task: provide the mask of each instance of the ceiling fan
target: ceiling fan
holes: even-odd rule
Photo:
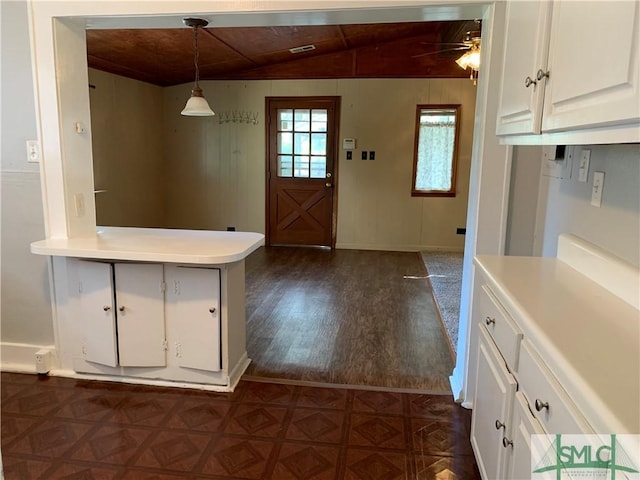
[[[470,78],[476,83],[477,75],[480,64],[481,31],[479,29],[466,32],[461,42],[446,42],[436,43],[420,42],[425,45],[434,45],[438,47],[435,50],[411,56],[414,58],[437,54],[441,54],[449,52],[464,51],[463,55],[458,58],[456,62],[462,69],[471,69],[471,74]],[[475,20],[480,28],[481,20]]]
[[[470,31],[466,32],[464,39],[460,42],[443,43],[419,42],[424,45],[434,45],[441,48],[432,51],[415,55],[411,58],[416,58],[424,56],[448,52],[466,50],[479,49],[481,41],[481,32],[478,30],[474,31]]]

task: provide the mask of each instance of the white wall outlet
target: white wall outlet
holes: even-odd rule
[[[27,140],[26,144],[27,146],[27,161],[31,163],[36,163],[40,162],[40,143],[36,140]]]
[[[571,163],[573,151],[572,147],[568,146],[564,147],[560,146],[543,146],[543,162],[542,175],[544,176],[561,179],[566,179],[571,177]]]
[[[581,182],[588,182],[588,173],[590,161],[590,150],[582,150],[580,159],[578,181]]]
[[[85,212],[85,208],[84,197],[82,193],[78,193],[74,195],[74,199],[75,213],[76,217],[80,217],[84,216]]]
[[[594,177],[592,191],[591,205],[597,207],[601,207],[602,197],[602,192],[604,183],[604,179],[605,173],[603,172],[594,172]]]
[[[35,360],[36,372],[39,374],[45,374],[49,372],[51,368],[51,352],[45,349],[41,349],[35,353]]]

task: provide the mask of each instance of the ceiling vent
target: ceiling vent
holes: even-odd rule
[[[293,48],[289,49],[292,54],[295,54],[309,51],[314,50],[316,49],[315,45],[311,44],[310,45],[306,45]]]

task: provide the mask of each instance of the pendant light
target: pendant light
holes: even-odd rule
[[[195,81],[194,86],[191,92],[191,96],[188,100],[185,107],[180,114],[187,116],[211,116],[215,115],[209,106],[207,101],[204,96],[202,90],[199,86],[199,68],[198,63],[199,59],[198,40],[198,29],[207,26],[209,22],[207,20],[198,18],[184,18],[183,23],[187,26],[193,28],[194,34],[194,53],[195,75]]]

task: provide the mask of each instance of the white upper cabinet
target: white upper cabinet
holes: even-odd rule
[[[84,261],[78,261],[78,283],[80,320],[82,325],[82,353],[85,360],[92,362],[114,367],[118,364],[115,314],[113,290],[113,278],[111,265],[107,263]]]
[[[115,265],[115,275],[118,337],[119,361],[121,366],[134,366],[145,367],[166,365],[164,306],[164,277],[162,264],[150,264],[120,263]]]
[[[556,0],[553,4],[549,60],[549,76],[546,87],[542,125],[543,132],[577,128],[598,127],[624,123],[631,123],[640,121],[639,58],[638,16],[640,1],[619,1],[581,2]]]
[[[497,121],[497,135],[527,133],[540,133],[544,92],[544,85],[539,85],[535,75],[539,69],[546,69],[548,48],[551,3],[546,1],[538,2],[507,2],[506,11],[506,40],[503,60],[505,69],[502,80],[499,113]]]
[[[520,135],[524,142],[510,141],[506,143],[529,143],[530,139],[541,133],[544,139],[556,139],[561,143],[566,138],[566,143],[607,143],[634,142],[640,140],[640,92],[638,18],[640,7],[639,1],[614,1],[580,2],[569,0],[555,0],[551,2],[507,2],[504,62],[500,105],[497,117],[497,134],[505,136]]]

